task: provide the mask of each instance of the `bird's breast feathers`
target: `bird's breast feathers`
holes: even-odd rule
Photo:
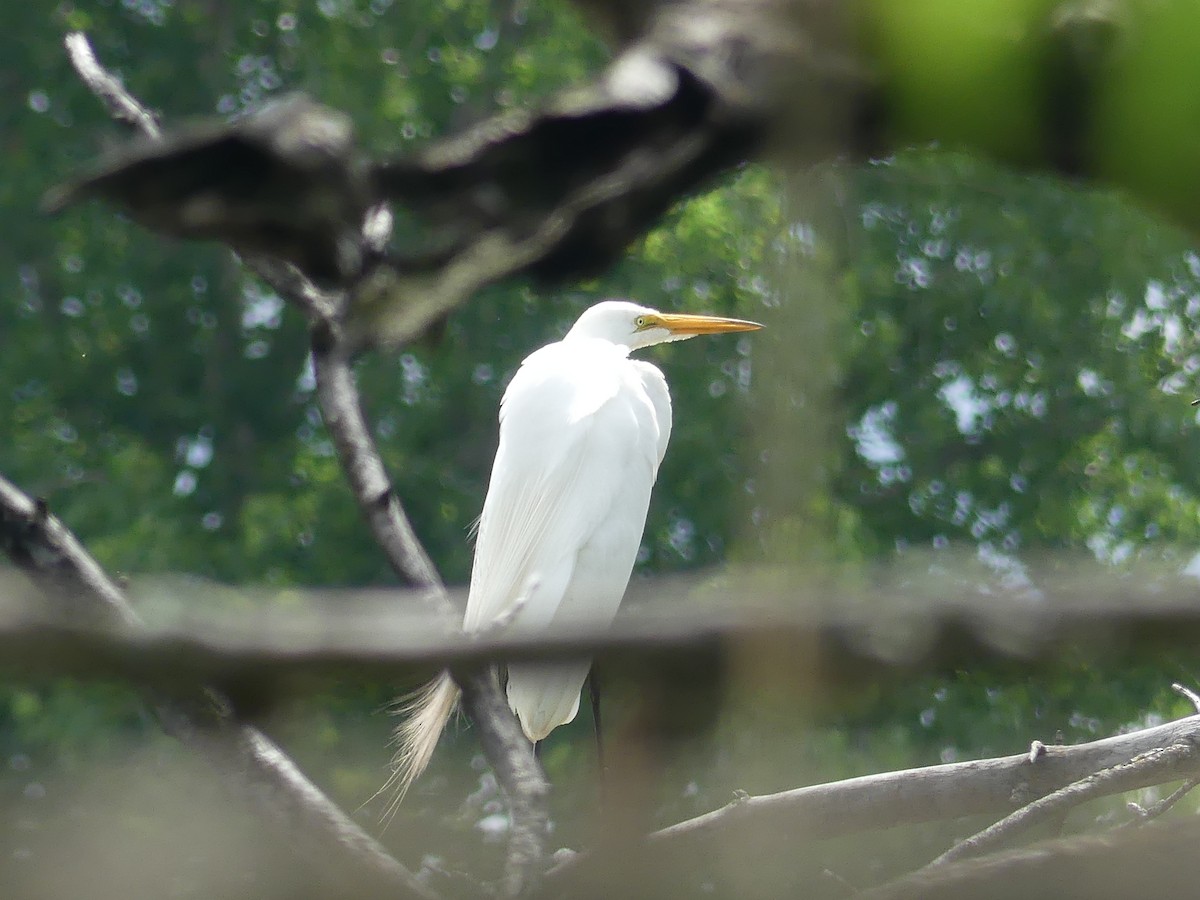
[[[503,426],[510,419],[519,427],[542,424],[555,427],[581,422],[597,413],[606,403],[615,400],[646,403],[656,426],[662,404],[669,410],[670,400],[665,380],[659,370],[648,362],[631,360],[623,349],[601,340],[577,340],[548,345],[526,357],[502,398],[500,418]],[[537,415],[529,408],[535,404],[542,414]]]
[[[602,341],[574,341],[545,347],[528,357],[509,385],[502,403],[500,441],[479,527],[465,627],[473,631],[513,608],[536,584],[540,595],[557,583],[556,571],[568,580],[582,549],[620,542],[622,561],[612,568],[625,571],[613,589],[618,601],[637,549],[654,480],[670,428],[670,401],[662,374],[645,362],[633,361]]]

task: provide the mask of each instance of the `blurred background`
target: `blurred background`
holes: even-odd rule
[[[926,145],[865,165],[829,165],[793,178],[749,164],[674,209],[602,279],[555,289],[519,283],[485,290],[421,343],[395,355],[371,354],[357,367],[364,400],[399,495],[446,581],[463,585],[470,572],[469,526],[483,503],[502,388],[524,354],[559,335],[594,300],[619,295],[665,309],[735,315],[767,323],[761,335],[668,345],[648,355],[666,371],[675,399],[675,434],[658,482],[635,578],[684,573],[734,597],[722,567],[767,567],[795,578],[797,604],[831,584],[862,587],[946,571],[981,585],[1041,598],[1040,572],[1068,567],[1148,578],[1200,574],[1200,457],[1192,399],[1200,360],[1200,259],[1189,236],[1115,194],[1014,171],[951,148]],[[567,4],[530,2],[116,0],[6,5],[3,11],[0,214],[0,472],[47,502],[110,571],[128,576],[141,612],[154,623],[288,606],[291,588],[383,588],[395,582],[344,484],[315,402],[304,321],[218,247],[167,242],[92,204],[50,220],[37,211],[40,194],[124,136],[73,75],[60,44],[66,28],[86,29],[102,62],[165,119],[234,115],[296,88],[351,114],[370,153],[402,153],[503,109],[521,108],[602,68],[608,54]],[[865,685],[829,698],[814,684],[732,689],[719,717],[664,759],[650,795],[652,825],[662,826],[724,804],[735,788],[758,793],[903,767],[1024,751],[1033,738],[1076,742],[1191,711],[1168,685],[1200,680],[1198,654],[1186,649],[1117,665],[1086,654],[1026,674],[984,667]],[[224,809],[211,772],[160,732],[125,685],[43,681],[0,685],[0,883],[35,885],[49,896],[241,896],[256,879],[253,824]],[[455,729],[386,832],[372,796],[387,775],[388,701],[412,684],[346,684],[274,709],[267,727],[310,776],[412,867],[486,867],[502,855],[506,823],[498,791],[468,729]],[[553,785],[554,847],[586,844],[597,789],[590,719],[584,714],[549,740],[542,758]],[[803,864],[877,881],[908,860],[940,853],[955,830],[933,827],[808,850]],[[642,686],[616,680],[608,710],[617,737]],[[720,884],[721,873],[697,871],[696,886]]]

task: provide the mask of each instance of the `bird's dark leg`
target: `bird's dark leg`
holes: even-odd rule
[[[600,774],[602,787],[606,767],[605,761],[601,722],[600,695],[600,685],[596,671],[594,667],[589,673],[587,680],[592,713],[597,754],[597,763]]]
[[[533,741],[533,750],[535,758],[540,762],[541,758],[541,750],[543,741]]]

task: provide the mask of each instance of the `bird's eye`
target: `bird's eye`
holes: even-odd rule
[[[638,316],[635,320],[635,326],[640,329],[648,327],[649,323],[649,319],[645,316]]]

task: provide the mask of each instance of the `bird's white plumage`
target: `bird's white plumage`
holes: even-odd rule
[[[574,334],[529,356],[511,381],[501,405],[500,441],[478,531],[476,554],[464,627],[474,632],[512,614],[515,627],[541,629],[553,623],[606,624],[615,616],[635,562],[654,480],[671,431],[671,409],[665,379],[656,367],[628,359],[629,348],[604,339]],[[589,661],[564,664],[516,664],[509,666],[508,697],[529,738],[539,741],[554,728],[574,718]]]
[[[508,386],[501,404],[499,444],[479,525],[464,630],[475,633],[502,624],[536,631],[557,623],[575,626],[606,624],[615,616],[636,559],[653,485],[670,436],[672,417],[670,395],[663,375],[654,365],[628,358],[631,350],[701,334],[757,329],[756,323],[711,317],[664,314],[626,301],[603,301],[583,313],[563,340],[544,347],[526,358]],[[549,664],[512,663],[508,668],[507,696],[527,736],[535,742],[575,716],[590,660]],[[396,803],[429,760],[459,693],[445,672],[411,698],[404,708],[406,719],[399,727],[393,782],[399,786]]]

